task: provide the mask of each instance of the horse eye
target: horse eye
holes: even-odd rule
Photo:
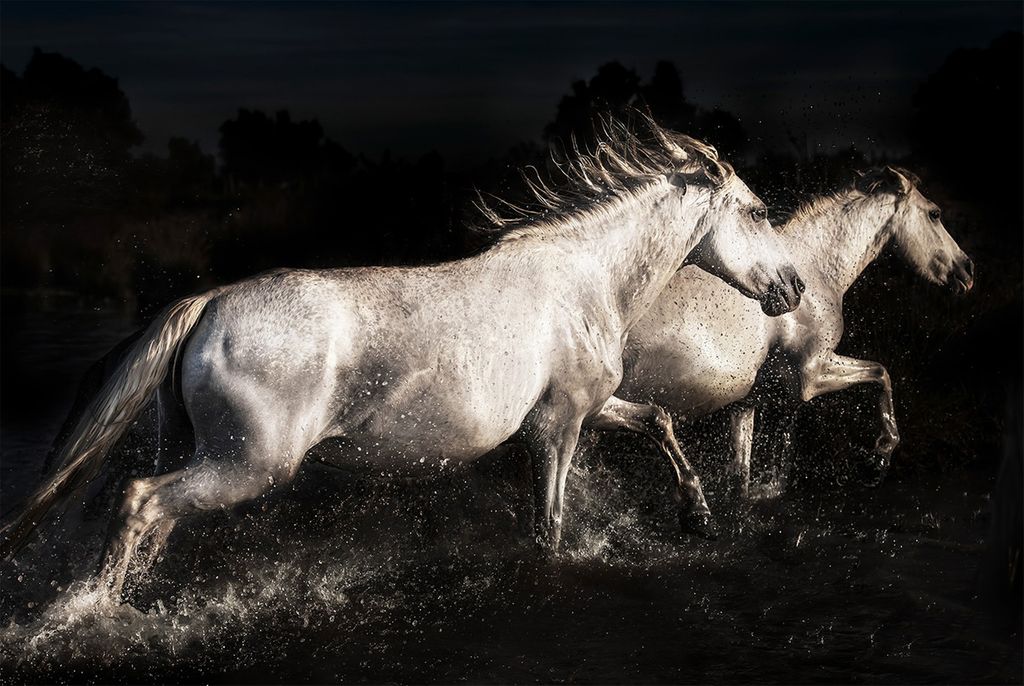
[[[755,208],[750,211],[750,214],[753,220],[758,222],[763,221],[767,219],[767,212],[766,208],[760,207],[762,208]]]
[[[940,210],[936,209],[931,209],[928,214],[929,217],[932,222],[936,223],[940,220],[941,214]]]

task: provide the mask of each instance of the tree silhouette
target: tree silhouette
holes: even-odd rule
[[[119,87],[117,79],[108,76],[96,68],[86,70],[76,62],[57,53],[47,53],[36,48],[23,73],[23,95],[28,99],[44,103],[52,109],[58,109],[70,117],[76,117],[102,127],[104,136],[111,140],[111,148],[123,154],[132,146],[141,144],[144,138],[133,119],[128,98]]]
[[[345,171],[351,168],[354,158],[336,144],[325,138],[323,129],[317,120],[293,122],[287,110],[278,111],[273,119],[262,112],[240,109],[236,119],[225,121],[220,128],[220,147],[224,162],[224,171],[232,180],[252,184],[268,184],[291,183],[312,179],[325,172]]]
[[[87,70],[73,60],[56,53],[48,53],[36,48],[20,78],[7,68],[3,69],[2,139],[5,219],[18,221],[37,216],[52,216],[67,212],[106,208],[118,200],[124,189],[125,172],[131,158],[130,149],[143,141],[143,135],[134,122],[128,100],[115,79],[94,68]]]
[[[681,132],[693,131],[697,114],[697,107],[686,100],[683,81],[673,63],[666,61],[659,61],[656,65],[653,77],[649,83],[642,86],[639,91],[642,102],[646,104],[655,120],[668,128]]]
[[[545,127],[544,136],[549,141],[559,140],[567,143],[573,135],[582,144],[590,144],[593,140],[592,124],[597,115],[607,113],[620,116],[635,100],[640,84],[640,79],[634,70],[628,69],[617,62],[610,62],[599,67],[596,75],[587,82],[580,79],[571,85],[572,93],[562,97],[558,105],[555,120]]]
[[[644,83],[633,69],[629,69],[617,62],[603,64],[589,82],[580,80],[571,85],[572,93],[562,97],[558,105],[555,120],[546,126],[544,134],[548,142],[560,141],[566,144],[573,136],[584,145],[594,143],[593,124],[597,115],[608,114],[618,117],[626,116],[630,106],[648,109],[655,120],[665,127],[703,139],[715,145],[725,157],[739,156],[745,149],[748,138],[736,116],[720,109],[705,110],[686,100],[683,81],[675,65],[668,61],[658,61],[650,82]]]
[[[203,207],[215,202],[218,196],[219,186],[215,157],[203,152],[198,143],[179,137],[173,137],[168,140],[166,158],[151,154],[145,154],[134,163],[134,199],[133,206],[144,212],[188,208]]]
[[[16,73],[8,68],[4,65],[0,65],[0,92],[3,96],[0,100],[0,117],[6,123],[17,107],[23,103],[23,83]]]

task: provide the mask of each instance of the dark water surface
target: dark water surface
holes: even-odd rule
[[[484,459],[462,472],[429,481],[387,481],[367,473],[346,473],[309,462],[294,484],[264,500],[181,525],[154,571],[131,595],[132,604],[106,607],[89,579],[99,557],[106,518],[70,510],[61,522],[49,526],[12,562],[0,563],[0,665],[7,680],[80,681],[630,682],[1004,683],[1021,681],[1020,638],[995,629],[975,599],[992,482],[989,468],[898,477],[873,490],[811,481],[775,499],[737,507],[716,485],[721,446],[696,454],[724,530],[721,542],[687,541],[676,532],[665,467],[642,445],[619,441],[589,447],[572,471],[565,549],[556,559],[538,558],[521,531],[531,513],[525,456],[516,454]],[[66,301],[11,307],[4,301],[1,499],[5,513],[37,479],[39,466],[84,367],[137,325],[129,316]]]

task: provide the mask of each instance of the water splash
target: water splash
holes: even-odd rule
[[[453,681],[466,676],[507,681],[597,680],[612,673],[622,680],[684,680],[686,665],[711,660],[719,674],[743,681],[782,679],[794,659],[827,681],[817,655],[829,654],[850,673],[849,655],[869,656],[855,663],[866,681],[892,681],[896,675],[965,674],[949,645],[969,646],[949,632],[967,625],[968,613],[952,602],[921,604],[902,588],[906,577],[934,580],[932,569],[966,553],[912,543],[931,531],[920,517],[957,501],[939,495],[890,529],[885,505],[859,508],[853,496],[812,501],[772,499],[726,513],[727,539],[714,545],[680,538],[661,464],[647,454],[584,456],[572,469],[562,554],[552,560],[536,554],[522,526],[532,513],[527,472],[514,460],[486,463],[440,482],[385,482],[308,467],[292,491],[239,510],[189,523],[173,536],[167,556],[124,605],[109,604],[89,574],[98,552],[99,526],[91,542],[78,535],[62,540],[52,528],[12,573],[25,579],[19,592],[4,585],[5,626],[0,632],[0,666],[8,677],[39,681],[176,681],[230,679],[238,681]],[[721,646],[739,640],[751,647],[744,659],[719,660]],[[667,651],[643,659],[659,671],[645,671],[629,646]],[[1001,675],[980,655],[973,667]],[[897,492],[893,502],[914,502]]]

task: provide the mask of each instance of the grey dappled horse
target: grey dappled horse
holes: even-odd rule
[[[834,352],[843,334],[842,297],[866,267],[889,245],[927,281],[949,287],[955,294],[967,293],[974,283],[974,265],[943,227],[939,208],[919,192],[916,179],[907,172],[888,167],[867,173],[842,193],[814,200],[800,209],[781,229],[780,238],[808,287],[802,306],[790,314],[770,319],[714,277],[688,267],[676,274],[664,292],[632,331],[625,356],[625,376],[617,395],[637,401],[656,403],[670,411],[676,421],[688,421],[730,405],[735,469],[744,494],[749,484],[751,446],[756,398],[770,378],[788,380],[788,396],[798,402],[863,383],[878,384],[882,432],[874,445],[875,479],[880,479],[899,440],[893,409],[892,383],[885,368],[876,362],[845,357]],[[767,361],[778,369],[758,375]]]
[[[774,316],[797,307],[803,287],[766,218],[765,207],[709,146],[644,121],[643,135],[612,122],[594,152],[577,153],[562,165],[568,188],[557,191],[534,181],[535,210],[515,208],[509,218],[484,208],[506,230],[492,248],[472,258],[425,267],[279,271],[178,301],[165,310],[133,347],[75,428],[60,455],[60,468],[4,531],[4,553],[10,554],[53,504],[96,475],[110,447],[157,392],[171,398],[177,390],[194,434],[194,451],[185,467],[128,483],[100,576],[118,599],[130,566],[141,572],[181,517],[250,500],[293,478],[308,450],[327,438],[341,438],[346,449],[334,457],[340,463],[372,465],[379,472],[416,473],[471,461],[510,439],[525,442],[534,457],[537,537],[552,549],[559,544],[566,476],[582,426],[633,430],[652,437],[676,470],[681,521],[688,531],[710,536],[714,529],[698,478],[683,456],[662,410],[612,397],[622,375],[622,354],[628,333],[686,260],[720,275]],[[135,556],[142,542],[148,541],[149,556]]]

